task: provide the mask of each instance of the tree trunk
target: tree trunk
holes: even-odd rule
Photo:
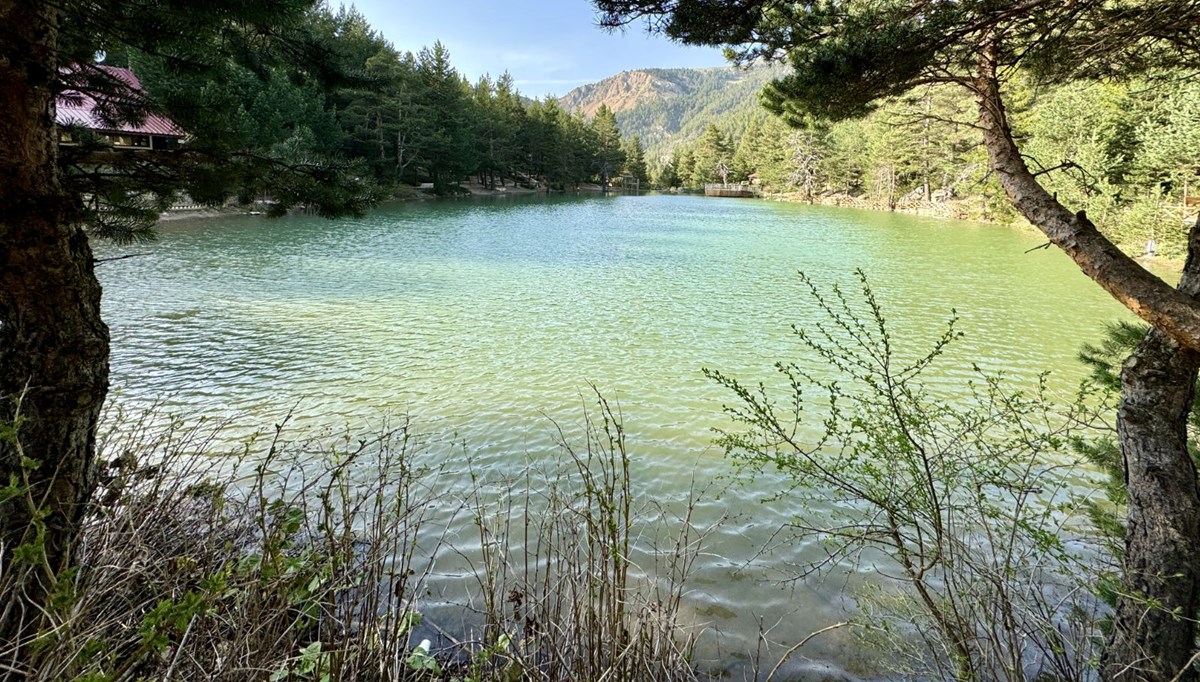
[[[1122,591],[1103,658],[1102,677],[1107,680],[1157,680],[1196,679],[1195,671],[1186,671],[1195,650],[1195,618],[1200,602],[1200,488],[1187,444],[1187,424],[1194,397],[1200,353],[1183,348],[1160,331],[1152,329],[1122,369],[1122,398],[1118,419],[1118,433],[1125,464],[1128,504],[1125,558]],[[1200,292],[1200,219],[1191,230],[1188,256],[1179,286],[1179,291],[1194,297]]]
[[[931,120],[930,116],[932,104],[931,86],[927,86],[924,101],[924,107],[923,130],[921,139],[922,159],[922,182],[923,198],[926,202],[931,201],[930,162],[930,154],[929,149],[931,142],[930,136]]]
[[[79,200],[64,190],[57,170],[53,86],[57,76],[57,11],[51,3],[20,0],[0,4],[0,103],[6,120],[0,127],[0,423],[6,426],[0,439],[0,486],[13,485],[18,494],[0,497],[0,651],[0,664],[18,670],[30,668],[29,639],[54,623],[56,615],[47,602],[59,575],[72,564],[72,552],[88,499],[94,487],[95,430],[108,385],[109,333],[100,316],[100,287],[94,275],[92,253],[79,223]]]
[[[1200,583],[1200,493],[1195,469],[1187,449],[1187,421],[1200,362],[1200,308],[1195,297],[1200,290],[1200,222],[1192,231],[1184,277],[1175,289],[1144,269],[1110,242],[1082,212],[1072,213],[1040,185],[1027,167],[1012,137],[1003,106],[996,71],[996,43],[987,40],[980,51],[979,75],[974,83],[984,140],[993,167],[1008,197],[1021,214],[1074,260],[1085,273],[1136,314],[1155,327],[1123,367],[1118,428],[1129,494],[1124,584],[1102,663],[1102,680],[1169,682],[1184,673],[1195,647],[1197,588]]]
[[[979,123],[992,167],[1003,189],[1018,212],[1072,259],[1085,274],[1136,315],[1152,326],[1161,330],[1181,345],[1200,351],[1200,303],[1148,271],[1106,238],[1083,212],[1072,213],[1040,184],[1030,171],[1013,139],[999,91],[995,41],[988,39],[981,45],[978,75],[970,85],[976,96],[979,108]]]
[[[1193,679],[1191,675],[1178,676],[1187,667],[1194,650],[1197,589],[1200,584],[1200,491],[1197,487],[1197,474],[1187,448],[1187,425],[1200,359],[1200,354],[1180,347],[1161,332],[1153,329],[1122,368],[1122,401],[1118,417],[1119,440],[1125,463],[1128,503],[1125,558],[1121,595],[1104,653],[1101,679],[1123,681]]]

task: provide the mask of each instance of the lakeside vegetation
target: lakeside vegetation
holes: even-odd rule
[[[125,111],[127,93],[107,93],[113,79],[104,66],[133,69],[155,110],[167,113],[188,135],[179,155],[104,155],[102,165],[96,163],[109,144],[84,126],[67,127],[72,138],[81,142],[60,159],[69,189],[89,197],[86,220],[93,235],[122,240],[152,238],[152,225],[182,190],[194,204],[220,206],[232,197],[245,204],[261,199],[272,216],[298,206],[325,215],[359,211],[384,197],[412,197],[420,186],[442,196],[468,193],[463,184],[473,180],[488,189],[566,190],[587,183],[605,184],[625,169],[627,156],[635,169],[641,152],[635,140],[623,140],[611,112],[603,108],[589,119],[565,111],[552,96],[534,101],[521,96],[508,72],[470,82],[454,68],[449,52],[440,41],[414,52],[395,48],[354,9],[318,7],[293,18],[284,46],[246,46],[260,51],[246,61],[220,53],[189,56],[204,65],[178,64],[179,59],[132,47],[110,50],[103,65],[84,65],[74,86],[118,122],[136,120],[139,113]]]
[[[55,626],[34,643],[29,680],[106,682],[160,679],[309,681],[352,680],[691,680],[699,678],[688,657],[697,630],[679,623],[684,586],[707,531],[663,506],[641,498],[632,487],[622,424],[601,397],[580,435],[512,477],[477,467],[472,458],[449,455],[458,445],[421,443],[406,422],[362,439],[358,434],[294,435],[288,419],[227,453],[216,448],[230,424],[199,419],[158,421],[162,414],[110,415],[100,451],[117,457],[106,467],[81,537],[78,570],[62,577],[51,607]],[[430,574],[447,553],[465,558],[460,617],[441,624],[424,620]],[[630,559],[630,543],[657,537],[656,566],[635,566]],[[0,588],[11,590],[15,570],[0,566]]]
[[[516,473],[475,462],[469,444],[429,442],[407,420],[374,435],[293,432],[288,419],[230,449],[223,434],[229,423],[146,414],[109,416],[101,442],[101,484],[83,525],[77,569],[61,577],[47,614],[55,626],[34,641],[31,680],[243,679],[492,681],[609,679],[623,681],[718,679],[730,671],[693,655],[709,624],[695,615],[693,574],[725,519],[696,512],[728,484],[695,479],[682,499],[658,502],[636,484],[647,454],[629,447],[619,408],[596,392],[579,428],[559,428],[556,452],[530,452]],[[705,374],[728,391],[730,423],[717,438],[744,481],[780,472],[786,486],[761,504],[790,506],[796,516],[776,542],[822,542],[829,552],[788,579],[809,579],[863,566],[886,578],[845,594],[855,603],[845,622],[812,632],[761,633],[758,650],[741,652],[746,678],[775,680],[814,638],[843,627],[853,640],[883,655],[862,674],[917,679],[1079,681],[1092,680],[1111,562],[1106,535],[1114,506],[1073,491],[1086,471],[1069,449],[1112,404],[1087,400],[1064,406],[980,372],[970,397],[951,405],[928,394],[923,378],[961,336],[952,317],[942,333],[921,341],[893,337],[862,273],[858,293],[804,283],[822,322],[795,333],[796,351],[814,355],[848,382],[818,380],[787,360],[778,364],[786,396],[712,368]],[[426,616],[429,602],[445,607],[446,594],[431,592],[429,581],[449,555],[462,561],[458,615],[441,621]],[[811,442],[795,439],[803,419],[823,424],[825,434]],[[0,588],[9,591],[20,576],[19,563],[0,568]]]
[[[1200,364],[1200,316],[1194,296],[1200,287],[1200,217],[1189,227],[1185,268],[1178,287],[1152,275],[1121,250],[1084,207],[1062,195],[1046,179],[1052,167],[1033,159],[1014,115],[1021,110],[1020,79],[1027,74],[1040,84],[1061,85],[1165,79],[1200,68],[1200,57],[1189,27],[1200,19],[1200,7],[1189,1],[1114,6],[1104,2],[965,3],[909,2],[779,5],[768,0],[748,0],[733,11],[698,0],[595,0],[606,25],[615,28],[651,16],[651,27],[687,44],[724,46],[731,57],[742,62],[760,59],[785,62],[791,71],[764,90],[767,107],[792,122],[858,119],[912,89],[940,85],[963,89],[974,105],[975,121],[990,168],[1014,210],[1069,256],[1087,276],[1152,327],[1123,366],[1116,428],[1125,477],[1127,518],[1121,580],[1099,664],[1099,675],[1106,680],[1177,680],[1195,674],[1197,632],[1195,615],[1200,609],[1200,488],[1186,433]],[[893,168],[885,180],[892,198],[896,175]],[[1197,171],[1194,159],[1182,176],[1193,180]],[[1154,104],[1145,90],[1137,96]]]
[[[694,189],[721,180],[720,169],[728,170],[728,182],[754,181],[765,193],[811,203],[834,203],[885,210],[916,209],[953,218],[1009,223],[1019,218],[990,167],[985,149],[979,145],[975,106],[970,93],[955,85],[928,85],[887,100],[865,117],[839,121],[772,116],[756,99],[718,117],[703,118],[703,132],[693,137],[681,131],[682,142],[664,153],[661,147],[651,149],[650,176],[654,187]],[[1009,119],[1029,163],[1049,191],[1089,214],[1106,235],[1134,255],[1144,254],[1147,241],[1155,241],[1160,255],[1181,260],[1186,253],[1187,230],[1199,207],[1185,205],[1185,197],[1200,198],[1196,170],[1200,165],[1200,82],[1182,70],[1124,82],[1079,82],[1041,86],[1027,74],[1006,81]]]

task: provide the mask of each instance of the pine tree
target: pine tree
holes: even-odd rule
[[[494,101],[491,110],[498,118],[501,132],[497,160],[500,170],[502,183],[505,178],[515,178],[518,172],[529,169],[525,166],[527,156],[521,147],[521,132],[525,124],[526,111],[515,85],[513,77],[505,71],[496,81],[493,97]]]
[[[698,175],[696,171],[696,164],[695,153],[691,147],[685,147],[680,154],[679,160],[677,166],[677,172],[680,183],[680,187],[693,189],[702,188],[704,180],[702,175]]]
[[[1028,166],[1006,108],[1011,102],[1010,74],[1025,72],[1042,83],[1151,74],[1182,67],[1200,69],[1200,48],[1193,28],[1200,24],[1200,5],[1192,0],[1041,2],[941,2],[914,0],[854,3],[779,3],[767,0],[714,3],[707,0],[594,0],[607,26],[618,26],[640,16],[658,15],[652,25],[687,43],[730,46],[737,59],[785,59],[792,71],[766,87],[768,108],[784,116],[843,119],[866,115],[886,99],[932,83],[964,87],[976,101],[976,121],[993,170],[1014,208],[1117,300],[1155,327],[1125,366],[1118,428],[1129,486],[1129,529],[1122,589],[1100,672],[1104,679],[1173,680],[1189,673],[1196,648],[1196,614],[1200,608],[1200,486],[1183,435],[1200,361],[1200,257],[1189,258],[1178,288],[1148,272],[1103,235],[1085,210],[1068,208]],[[1192,229],[1189,245],[1200,244],[1200,219]]]
[[[613,112],[602,103],[595,113],[591,125],[591,130],[595,143],[595,155],[594,164],[601,187],[607,187],[614,174],[619,174],[625,161],[625,152],[622,147],[622,137]]]
[[[579,142],[568,139],[569,115],[564,112],[555,99],[550,98],[537,102],[531,107],[526,129],[522,135],[524,145],[529,151],[531,171],[540,178],[547,186],[562,189],[568,182],[572,182],[568,163],[571,145]]]
[[[471,106],[470,90],[450,61],[449,51],[439,40],[432,47],[423,49],[417,54],[417,67],[420,103],[429,111],[436,113],[420,144],[428,176],[439,193],[452,192],[451,187],[466,178],[476,167],[478,162],[472,118],[474,112]]]
[[[749,180],[750,176],[756,174],[758,161],[757,147],[757,139],[760,135],[762,123],[760,117],[753,117],[739,139],[732,156],[731,164],[732,173],[737,180]]]
[[[623,146],[625,161],[623,172],[631,176],[641,185],[649,184],[649,176],[644,151],[639,137],[635,135],[630,138]]]
[[[702,186],[706,183],[726,181],[731,170],[732,154],[726,136],[714,124],[709,124],[697,144],[694,151],[693,184],[697,186]]]
[[[1134,135],[1140,144],[1135,166],[1131,169],[1142,183],[1153,186],[1161,192],[1175,196],[1182,203],[1185,192],[1190,196],[1200,196],[1200,85],[1193,79],[1182,82],[1149,106],[1145,117],[1137,121]]]
[[[788,145],[789,131],[779,118],[770,118],[758,127],[757,133],[750,141],[750,152],[753,159],[755,174],[760,185],[769,191],[778,192],[787,191],[791,186],[790,179],[794,169],[791,163],[791,152]]]
[[[653,180],[654,186],[661,189],[676,189],[682,185],[680,170],[682,159],[682,149],[677,146],[672,150],[670,155],[659,168],[657,176]]]
[[[825,126],[815,124],[803,129],[795,131],[788,137],[789,161],[790,171],[787,181],[790,186],[799,188],[808,204],[814,202],[818,187],[822,181],[825,158],[826,137],[828,130]]]

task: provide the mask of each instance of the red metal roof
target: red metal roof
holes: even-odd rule
[[[158,114],[147,113],[141,123],[136,125],[128,122],[116,122],[107,120],[101,114],[97,100],[93,95],[67,89],[56,100],[56,124],[63,126],[79,126],[93,130],[112,133],[142,134],[169,137],[182,137],[186,134],[171,120]],[[139,80],[131,70],[104,65],[92,65],[87,68],[99,69],[128,88],[128,98],[139,99],[145,96]],[[114,94],[113,98],[121,98],[121,94]]]

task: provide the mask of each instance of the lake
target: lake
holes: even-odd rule
[[[368,433],[389,415],[407,414],[431,442],[461,442],[482,465],[505,471],[554,448],[554,422],[573,429],[592,400],[590,384],[621,407],[640,491],[658,500],[681,499],[691,482],[730,474],[730,467],[713,443],[713,428],[727,424],[721,409],[732,397],[701,374],[709,367],[746,380],[770,379],[777,359],[817,368],[814,358],[804,356],[788,325],[809,325],[820,316],[797,274],[800,270],[824,287],[839,282],[854,294],[856,267],[866,272],[900,342],[924,349],[956,309],[965,336],[933,371],[934,389],[953,396],[973,374],[972,363],[1027,387],[1048,370],[1051,388],[1068,395],[1085,373],[1073,358],[1082,342],[1099,340],[1104,322],[1123,318],[1123,310],[1054,249],[1040,249],[1038,236],[1003,227],[890,214],[745,200],[646,195],[419,202],[384,207],[359,220],[239,217],[165,223],[157,244],[122,248],[102,244],[100,257],[138,251],[146,255],[99,265],[106,318],[113,329],[113,403],[132,410],[148,408],[234,420],[234,435],[269,427],[294,409],[296,429],[345,426]],[[701,513],[734,515],[712,538],[688,597],[697,619],[710,629],[708,656],[736,665],[742,652],[753,649],[759,620],[783,623],[773,635],[786,644],[844,617],[846,575],[791,585],[777,582],[786,564],[805,560],[817,547],[793,546],[767,566],[746,561],[789,513],[785,503],[761,504],[773,485],[770,477],[705,500]],[[854,669],[858,654],[836,633],[806,648],[807,655]]]

